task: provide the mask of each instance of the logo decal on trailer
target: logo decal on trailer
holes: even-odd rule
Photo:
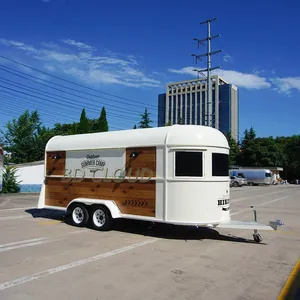
[[[99,169],[103,168],[106,164],[106,163],[104,160],[100,159],[100,155],[91,154],[87,154],[86,157],[86,159],[81,162],[81,165],[82,169],[95,169],[95,168]]]
[[[218,200],[218,205],[225,205],[229,204],[229,199],[221,199],[223,200]]]

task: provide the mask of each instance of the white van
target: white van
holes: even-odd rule
[[[245,169],[241,168],[243,169],[231,169],[230,172],[230,176],[244,176],[244,178],[246,178],[248,185],[252,186],[255,185],[271,185],[272,181],[272,171],[268,169]]]

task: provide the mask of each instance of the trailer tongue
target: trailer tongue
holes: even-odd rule
[[[244,229],[249,230],[253,229],[254,230],[253,237],[254,241],[258,243],[262,241],[262,237],[258,232],[258,230],[269,231],[276,231],[279,226],[283,226],[284,225],[282,221],[280,220],[273,221],[269,221],[269,224],[262,224],[257,222],[257,214],[256,210],[253,210],[253,221],[246,222],[242,221],[232,220],[224,222],[222,222],[218,225],[216,226],[217,228],[232,229]]]

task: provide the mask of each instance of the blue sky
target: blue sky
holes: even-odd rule
[[[300,113],[300,65],[299,54],[300,42],[298,14],[300,7],[299,1],[213,1],[124,1],[34,0],[20,1],[2,1],[0,13],[0,55],[48,73],[70,81],[66,82],[48,75],[0,58],[0,128],[13,117],[19,116],[25,108],[38,109],[45,125],[51,126],[55,122],[70,122],[79,120],[81,110],[84,106],[89,117],[98,117],[103,104],[106,108],[110,127],[114,129],[132,128],[139,120],[139,115],[147,106],[156,127],[157,119],[157,95],[164,92],[167,83],[197,77],[190,69],[206,67],[203,62],[196,65],[191,53],[203,53],[204,49],[198,49],[192,38],[205,38],[206,27],[198,23],[209,18],[219,17],[212,25],[212,34],[221,34],[212,43],[212,50],[223,49],[222,53],[213,56],[212,66],[222,65],[218,72],[226,80],[237,85],[239,89],[240,119],[239,136],[252,125],[259,136],[272,136],[299,134],[298,117]]]

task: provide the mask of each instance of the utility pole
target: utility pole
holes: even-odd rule
[[[200,73],[204,76],[203,72],[207,72],[207,115],[206,124],[207,126],[211,126],[212,122],[211,123],[212,107],[212,97],[211,76],[211,71],[215,69],[220,68],[220,66],[215,67],[211,67],[211,55],[212,55],[216,54],[224,50],[219,50],[211,52],[211,40],[220,36],[219,34],[215,35],[216,36],[211,36],[210,29],[211,22],[212,22],[218,19],[217,18],[211,19],[210,19],[203,22],[200,22],[200,24],[207,24],[207,37],[203,39],[200,40],[196,38],[193,39],[198,42],[198,49],[200,45],[204,45],[203,41],[207,41],[207,51],[206,53],[197,55],[198,54],[191,54],[191,56],[195,56],[196,60],[196,64],[198,59],[202,62],[202,57],[207,56],[207,67],[208,68],[199,70],[197,69],[192,70],[196,72],[198,73],[198,79]]]

